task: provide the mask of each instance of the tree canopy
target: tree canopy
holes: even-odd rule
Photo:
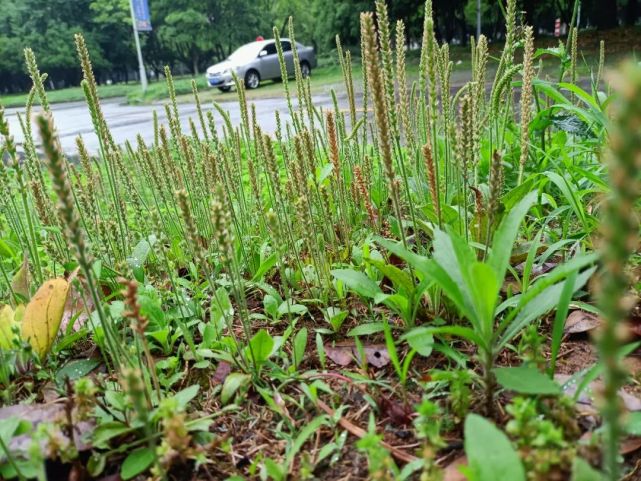
[[[344,45],[357,45],[359,36],[359,12],[374,9],[372,0],[150,0],[153,32],[140,33],[147,69],[160,74],[165,64],[175,69],[184,69],[196,74],[209,64],[224,58],[239,45],[253,40],[259,35],[271,38],[274,25],[283,31],[288,17],[293,15],[296,25],[297,39],[314,45],[320,54],[335,49],[335,36],[339,34]],[[137,70],[128,0],[0,0],[0,92],[24,90],[29,84],[23,65],[22,50],[29,45],[35,52],[41,68],[49,74],[49,86],[57,88],[78,83],[80,77],[73,46],[73,34],[82,32],[91,50],[95,70],[99,81],[124,81]],[[476,0],[433,0],[438,36],[449,41],[456,39],[464,43],[475,31]],[[636,23],[640,13],[639,0],[582,0],[582,25],[603,29]],[[537,29],[551,31],[556,17],[569,22],[575,0],[520,0],[520,8],[527,13],[523,20]],[[391,20],[401,19],[405,22],[409,41],[420,40],[424,0],[395,0],[388,2]],[[490,38],[501,38],[503,15],[500,1],[481,0],[483,32]]]

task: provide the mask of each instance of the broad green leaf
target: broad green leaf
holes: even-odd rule
[[[348,336],[358,336],[369,335],[378,333],[383,332],[384,328],[384,323],[380,322],[376,322],[374,323],[370,323],[362,324],[353,328],[348,332]]]
[[[262,279],[265,274],[274,267],[278,260],[277,253],[274,252],[269,256],[265,259],[262,262],[254,275],[252,279],[254,282]]]
[[[11,417],[0,420],[0,438],[5,446],[9,446],[11,440],[19,426],[21,421],[19,417]],[[5,455],[4,451],[2,454]]]
[[[272,296],[273,297],[277,300],[279,304],[283,302],[283,300],[279,293],[277,289],[276,289],[270,285],[264,282],[256,282],[255,285],[262,290],[267,294]]]
[[[138,302],[141,308],[141,312],[150,322],[149,330],[158,329],[166,327],[165,313],[163,311],[160,299],[150,295],[144,294],[138,294]]]
[[[208,432],[214,421],[213,419],[202,418],[198,419],[194,419],[186,423],[188,428],[190,432],[202,431],[203,432]]]
[[[433,327],[428,327],[429,332],[435,335],[451,335],[463,338],[474,343],[482,349],[487,351],[491,348],[487,341],[471,328],[457,325],[449,325],[451,326]]]
[[[249,343],[248,356],[251,359],[259,365],[265,362],[271,355],[274,345],[274,340],[270,334],[264,329],[260,329],[252,338]]]
[[[536,50],[534,58],[538,58],[543,55],[551,55],[560,59],[566,56],[565,49],[562,45],[561,47],[539,48]]]
[[[264,467],[266,472],[269,477],[275,481],[284,481],[286,476],[286,470],[285,466],[278,463],[270,458],[266,458],[264,461]]]
[[[497,344],[497,349],[502,349],[516,335],[526,326],[534,320],[542,316],[558,305],[560,299],[564,292],[565,282],[560,282],[544,289],[535,297],[525,296],[521,297],[526,301],[522,306],[512,321],[507,325]],[[573,293],[583,287],[595,272],[596,267],[589,269],[577,276],[574,286]],[[546,279],[544,278],[532,287],[532,292],[537,292],[536,285]]]
[[[268,314],[274,319],[278,318],[278,302],[272,295],[266,294],[263,299],[263,303],[264,311]]]
[[[162,346],[167,346],[170,334],[171,334],[168,328],[164,328],[153,332],[148,332],[146,335],[155,340]]]
[[[223,287],[219,287],[216,291],[215,295],[211,302],[211,323],[212,321],[219,331],[221,329],[225,323],[225,318],[232,315],[234,311],[227,290]]]
[[[589,124],[576,115],[568,113],[558,113],[551,116],[551,122],[557,129],[567,133],[582,137],[589,137],[594,136]]]
[[[197,383],[193,385],[188,387],[174,394],[174,398],[177,402],[179,408],[183,410],[187,407],[188,403],[195,398],[199,391],[200,387]]]
[[[539,181],[539,174],[532,175],[521,184],[506,192],[501,198],[501,202],[507,211],[509,211],[515,207],[526,195],[533,191],[537,190],[535,183]]]
[[[421,326],[422,327],[415,327],[405,334],[400,338],[407,341],[410,347],[415,350],[421,355],[426,357],[430,356],[433,349],[434,341],[433,335],[429,328]]]
[[[457,241],[457,234],[451,232],[449,233],[436,229],[434,233],[434,247],[433,258],[439,265],[457,285],[460,292],[464,293],[468,287],[464,270],[463,269],[475,262],[476,258],[469,245],[463,245]]]
[[[632,412],[627,414],[625,419],[624,426],[626,433],[630,435],[637,436],[641,436],[641,412]]]
[[[342,281],[349,289],[366,298],[373,298],[378,294],[382,292],[377,283],[372,280],[362,272],[351,269],[336,269],[331,271],[331,274],[338,280]]]
[[[488,258],[488,263],[493,269],[499,284],[503,283],[514,244],[522,221],[534,203],[537,197],[537,192],[534,191],[524,197],[507,215],[503,220],[494,234],[494,238],[491,251]]]
[[[470,468],[475,475],[475,481],[526,481],[525,471],[518,454],[505,434],[501,431],[491,422],[475,414],[469,414],[466,419],[464,429],[465,437],[464,442],[465,450]]]
[[[218,337],[218,334],[215,326],[211,324],[205,324],[203,328],[202,335],[202,345],[207,348],[211,347]]]
[[[549,97],[554,101],[559,104],[570,104],[570,102],[551,82],[540,79],[534,79],[533,83],[537,90],[542,92]]]
[[[102,474],[106,466],[107,457],[108,457],[106,453],[102,453],[94,451],[88,460],[86,465],[87,473],[93,478],[99,478],[100,474]]]
[[[572,470],[572,474],[571,481],[604,481],[604,476],[599,472],[590,466],[588,462],[581,458],[575,456],[573,463]]]
[[[418,473],[424,469],[425,464],[425,460],[421,458],[415,460],[408,463],[404,466],[396,479],[399,481],[403,481],[411,479],[416,479],[417,474],[414,473]]]
[[[479,262],[475,262],[470,268],[471,280],[470,292],[472,293],[474,305],[477,311],[481,329],[481,334],[486,338],[491,337],[494,324],[494,313],[499,294],[500,285],[496,277],[494,270],[487,264]]]
[[[125,481],[131,479],[147,470],[151,466],[154,461],[156,456],[154,452],[151,448],[146,447],[137,449],[131,452],[124,461],[121,467],[120,477]]]
[[[35,352],[43,359],[48,353],[58,333],[69,291],[69,283],[61,278],[46,281],[38,290],[25,309],[22,325],[22,337],[31,344]]]
[[[392,281],[396,289],[401,289],[409,293],[414,291],[414,285],[411,278],[407,273],[395,266],[376,259],[368,258],[367,261],[379,270],[384,275]]]
[[[555,172],[546,172],[545,175],[556,185],[572,208],[578,218],[584,226],[587,226],[587,215],[584,204],[581,198],[576,195],[578,191],[574,186],[570,185],[568,180]]]
[[[12,246],[7,241],[3,240],[0,239],[0,256],[7,259],[13,259],[16,255],[16,253]]]
[[[101,364],[98,359],[79,359],[70,361],[57,371],[56,376],[56,383],[61,386],[67,378],[72,381],[74,381],[88,374]]]
[[[379,304],[383,304],[389,307],[398,313],[403,317],[406,322],[408,321],[407,317],[409,312],[409,303],[407,297],[401,294],[385,294],[381,293],[374,297],[375,303]]]
[[[422,256],[410,251],[403,246],[401,242],[393,242],[383,238],[377,237],[376,242],[389,251],[408,263],[409,266],[421,273],[425,274],[425,264],[430,260],[426,257]]]
[[[221,392],[221,400],[222,404],[227,404],[235,394],[239,388],[246,385],[250,382],[251,378],[250,374],[235,372],[229,374],[226,378],[223,385]]]
[[[134,248],[132,252],[130,257],[127,258],[127,262],[129,266],[133,269],[138,269],[143,267],[147,259],[152,247],[156,241],[156,237],[152,234],[148,239],[144,239],[139,242]]]
[[[476,317],[469,303],[465,300],[458,283],[450,276],[446,269],[433,260],[431,260],[424,265],[427,275],[433,279],[436,284],[456,306],[462,315],[474,324],[476,321]]]
[[[326,368],[326,355],[323,340],[322,334],[319,332],[317,332],[315,338],[316,349],[320,364],[323,370]]]
[[[482,332],[482,311],[475,302],[474,286],[476,282],[470,272],[470,266],[476,263],[476,255],[469,243],[452,229],[446,234],[436,228],[434,244],[434,259],[455,283],[456,289],[460,294],[460,300],[452,298],[455,303],[461,303],[465,317],[471,322],[477,331]],[[445,286],[441,286],[445,291],[450,290]]]
[[[304,314],[308,311],[307,307],[301,304],[294,304],[291,300],[287,301],[287,300],[281,303],[277,310],[279,317],[281,317],[289,312],[291,314],[300,315]]]
[[[319,170],[317,174],[317,178],[318,184],[322,184],[326,178],[327,179],[330,176],[333,170],[333,165],[332,163],[328,163],[323,166]]]
[[[326,317],[328,321],[332,327],[334,331],[339,331],[342,325],[348,314],[348,311],[344,310],[334,307],[328,307],[326,310]]]
[[[534,367],[521,366],[517,367],[508,367],[496,368],[493,370],[499,384],[504,388],[521,394],[540,395],[557,395],[561,393],[561,389],[559,385],[547,376]]]
[[[109,445],[109,441],[117,437],[130,432],[135,429],[119,421],[113,421],[111,422],[104,422],[99,424],[93,432],[91,436],[92,446],[99,448],[107,448]]]
[[[300,365],[306,351],[307,345],[308,333],[307,328],[303,328],[298,331],[294,338],[294,352],[295,364],[296,366]]]

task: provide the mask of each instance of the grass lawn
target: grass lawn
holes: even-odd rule
[[[130,104],[146,104],[167,99],[167,87],[164,81],[150,82],[148,89],[143,96],[139,83],[131,82],[127,84],[101,85],[97,88],[101,99],[125,97]],[[328,92],[332,88],[342,84],[342,80],[340,68],[336,66],[330,66],[315,69],[312,76],[312,93]],[[236,99],[235,90],[224,94],[217,89],[209,88],[204,74],[196,77],[198,87],[203,101],[223,101]],[[49,91],[48,96],[51,103],[58,103],[80,101],[85,100],[82,88],[78,86]],[[277,97],[282,95],[282,87],[280,83],[269,81],[265,81],[258,90],[248,91],[248,99]],[[181,76],[174,79],[175,87],[179,102],[193,102],[191,82],[194,77],[188,76]],[[27,93],[0,96],[0,104],[8,108],[25,106],[27,98]],[[355,77],[360,79],[360,67],[355,73]]]
[[[102,85],[97,88],[101,99],[125,97],[128,104],[147,104],[165,100],[168,96],[165,81],[150,82],[147,92],[143,95],[138,83],[132,82],[125,84]],[[332,89],[340,91],[344,85],[340,67],[336,65],[325,65],[312,71],[311,82],[312,94],[328,94]],[[450,57],[453,62],[452,85],[458,87],[469,80],[470,64],[470,56],[468,47],[450,46]],[[195,78],[203,102],[215,101],[221,102],[237,100],[235,89],[225,93],[208,86],[204,73]],[[595,67],[598,62],[598,50],[593,47],[596,37],[592,38],[588,36],[582,50],[584,61],[579,63],[578,73],[582,77],[589,77],[591,67]],[[247,91],[247,100],[281,97],[283,93],[281,82],[264,81],[258,89]],[[84,94],[80,86],[48,91],[50,103],[84,101]],[[191,81],[194,77],[187,75],[174,78],[178,102],[183,103],[193,103]],[[0,96],[0,104],[8,108],[24,106],[28,95],[23,93]],[[418,77],[419,51],[408,52],[407,65],[408,80],[413,81]],[[630,54],[629,50],[622,51],[622,45],[615,44],[614,51],[609,51],[605,61],[609,65],[615,65],[625,56]],[[358,92],[362,81],[361,60],[357,56],[353,61],[353,76]],[[551,60],[546,62],[543,74],[553,76],[557,70],[557,63]],[[537,47],[553,46],[557,40],[548,38],[537,41]],[[500,51],[502,44],[492,44],[490,50],[490,54]],[[490,69],[494,63],[490,60]]]
[[[58,103],[80,101],[85,101],[83,90],[80,86],[48,91],[48,98],[51,103]],[[125,84],[102,85],[98,87],[99,95],[103,99],[126,96],[131,91],[139,88],[138,84],[131,83]],[[27,93],[21,94],[13,94],[0,96],[0,104],[8,108],[15,107],[23,107],[27,99]]]

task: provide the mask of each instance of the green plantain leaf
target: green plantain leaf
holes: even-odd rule
[[[495,368],[493,371],[499,384],[504,388],[521,394],[540,395],[557,395],[561,393],[561,389],[559,385],[547,376],[533,367],[523,366],[517,367],[509,367]]]
[[[372,280],[363,273],[352,269],[336,269],[331,271],[331,274],[338,280],[342,282],[351,290],[363,297],[373,299],[378,294],[383,293],[377,283]]]
[[[518,454],[511,444],[507,436],[492,423],[482,417],[475,414],[469,414],[466,419],[464,428],[465,436],[465,450],[470,468],[474,474],[474,481],[526,481],[525,471]]]

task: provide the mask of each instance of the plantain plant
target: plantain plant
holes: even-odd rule
[[[596,254],[579,255],[558,266],[547,275],[537,280],[524,292],[501,301],[501,290],[507,274],[510,258],[522,221],[536,200],[537,193],[533,192],[524,197],[505,217],[497,229],[486,260],[478,260],[485,252],[477,252],[456,232],[435,230],[432,257],[427,257],[412,253],[399,244],[382,239],[377,242],[402,259],[425,280],[433,282],[453,305],[458,313],[469,322],[469,326],[449,323],[443,326],[429,328],[433,334],[458,336],[472,342],[477,346],[485,387],[485,408],[488,416],[494,415],[495,380],[493,370],[497,356],[527,325],[555,307],[563,293],[565,277],[579,271],[571,291],[575,292],[583,286],[595,271]]]

